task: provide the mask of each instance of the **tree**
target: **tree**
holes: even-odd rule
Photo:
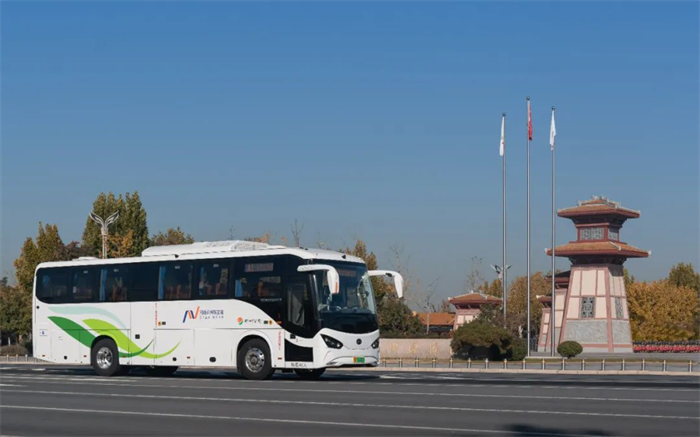
[[[486,281],[482,274],[480,270],[482,262],[482,258],[474,255],[471,259],[471,268],[470,272],[467,276],[465,282],[464,291],[467,293],[479,290],[483,288]]]
[[[511,283],[508,295],[507,315],[508,323],[517,323],[521,330],[525,330],[527,325],[527,276],[519,276]],[[551,292],[551,284],[545,278],[541,272],[537,272],[531,276],[530,286],[531,328],[531,334],[533,335],[539,332],[540,323],[542,311],[542,306],[537,299],[537,295],[549,295]]]
[[[671,284],[678,286],[684,286],[693,289],[700,297],[700,275],[694,269],[692,264],[679,263],[671,268],[668,279]],[[695,338],[700,338],[700,311],[698,311],[694,322],[695,328]]]
[[[110,258],[120,258],[125,257],[129,257],[134,245],[134,232],[131,230],[122,236],[118,235],[109,237],[108,246],[108,254]]]
[[[625,286],[626,289],[630,287],[632,284],[636,282],[636,280],[634,276],[629,274],[629,272],[625,267],[623,270],[623,278]]]
[[[678,263],[672,267],[668,277],[670,283],[676,286],[684,286],[692,289],[699,293],[700,293],[700,275],[694,269],[692,264]]]
[[[39,222],[39,228],[35,243],[31,238],[27,238],[24,243],[19,257],[14,262],[16,273],[17,285],[22,291],[31,295],[33,286],[34,276],[35,270],[39,263],[51,261],[55,261],[68,260],[69,252],[61,239],[57,226],[48,224],[44,226]],[[76,246],[72,246],[74,251]]]
[[[14,262],[17,282],[15,287],[4,286],[2,293],[2,317],[3,331],[12,332],[20,339],[31,331],[31,307],[34,277],[36,267],[43,262],[67,260],[76,253],[82,250],[74,241],[66,247],[63,243],[56,225],[39,223],[38,234],[35,241],[28,237],[22,247],[20,255]]]
[[[31,293],[26,293],[17,286],[9,286],[7,282],[7,276],[0,281],[0,331],[10,339],[16,341],[21,341],[24,336],[31,331],[31,324],[32,318],[31,305],[32,297]]]
[[[119,210],[119,217],[109,228],[110,236],[123,238],[129,231],[133,232],[132,239],[133,243],[126,256],[139,256],[141,252],[147,248],[149,243],[147,223],[147,215],[137,192],[116,196],[111,192],[107,194],[101,193],[94,202],[92,210],[100,217],[105,218]],[[102,239],[100,226],[88,217],[86,223],[82,238],[83,246],[89,250],[92,256],[101,256]]]
[[[291,229],[295,247],[301,247],[300,238],[305,226],[305,223],[301,223],[300,225],[297,219],[295,219],[293,225],[292,223]]]
[[[627,294],[632,335],[634,341],[680,341],[692,339],[696,334],[696,328],[695,324],[700,310],[700,304],[697,291],[685,286],[678,286],[667,280],[648,282],[635,282],[627,290]]]
[[[502,357],[511,348],[512,340],[512,336],[506,329],[488,322],[486,320],[477,318],[476,320],[461,326],[454,332],[451,347],[455,355],[464,358],[482,358],[497,359]]]
[[[165,233],[161,232],[157,234],[153,235],[149,242],[149,246],[179,245],[180,244],[190,244],[194,243],[193,237],[189,234],[187,234],[178,227],[174,229],[170,227]]]
[[[448,313],[454,312],[454,309],[447,299],[442,299],[438,307],[433,310],[440,312],[450,312]]]

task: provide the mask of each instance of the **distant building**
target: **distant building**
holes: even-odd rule
[[[423,325],[429,332],[447,336],[452,332],[454,325],[455,314],[446,312],[436,312],[422,313],[414,312],[414,315],[419,317],[420,320]]]
[[[472,292],[454,297],[449,298],[449,303],[453,305],[456,309],[454,321],[454,330],[458,329],[461,326],[474,320],[479,314],[483,305],[502,305],[502,299],[491,296],[489,296],[479,292]]]
[[[646,258],[651,253],[621,241],[620,230],[626,220],[640,217],[640,212],[623,207],[618,203],[597,195],[590,200],[581,202],[576,206],[559,210],[557,216],[573,220],[577,233],[577,239],[556,248],[555,256],[568,258],[572,264],[571,271],[556,275],[555,280],[556,313],[554,318],[555,330],[551,325],[551,296],[549,300],[550,310],[543,315],[539,344],[545,347],[550,346],[549,333],[554,331],[556,344],[569,340],[578,341],[583,347],[584,352],[632,352],[632,343],[625,286],[623,276],[623,263],[629,258]],[[547,307],[546,298],[540,301]],[[551,256],[552,252],[549,248],[546,253]]]

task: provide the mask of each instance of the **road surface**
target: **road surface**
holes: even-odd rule
[[[697,377],[642,376],[423,373],[328,371],[320,381],[302,382],[292,374],[276,374],[274,380],[261,382],[245,381],[234,372],[182,370],[171,377],[159,378],[133,372],[127,377],[98,378],[90,368],[33,364],[20,366],[8,364],[0,366],[0,435],[290,435],[309,436],[438,435],[504,435],[508,436],[557,435],[697,436],[700,425],[700,382]]]

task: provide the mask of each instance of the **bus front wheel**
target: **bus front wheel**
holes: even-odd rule
[[[117,347],[113,340],[106,338],[97,342],[93,347],[91,351],[91,360],[92,366],[96,373],[101,376],[108,376],[119,375],[122,369],[119,363],[119,356]]]
[[[245,378],[253,380],[261,380],[270,379],[274,372],[272,365],[271,355],[266,342],[260,339],[251,339],[244,344],[238,352],[237,361],[237,366],[238,370]]]
[[[320,368],[318,369],[307,370],[305,369],[294,369],[295,373],[302,379],[307,380],[314,380],[319,378],[325,372],[326,368]]]

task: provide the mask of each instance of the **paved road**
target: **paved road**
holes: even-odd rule
[[[535,375],[525,374],[474,374],[331,371],[320,381],[304,382],[289,374],[277,375],[272,381],[258,382],[245,381],[232,372],[183,370],[168,378],[155,378],[136,373],[125,377],[99,378],[86,367],[27,365],[0,365],[0,434],[7,435],[327,435],[333,436],[412,435],[560,435],[697,436],[700,425],[700,381],[694,377]]]

